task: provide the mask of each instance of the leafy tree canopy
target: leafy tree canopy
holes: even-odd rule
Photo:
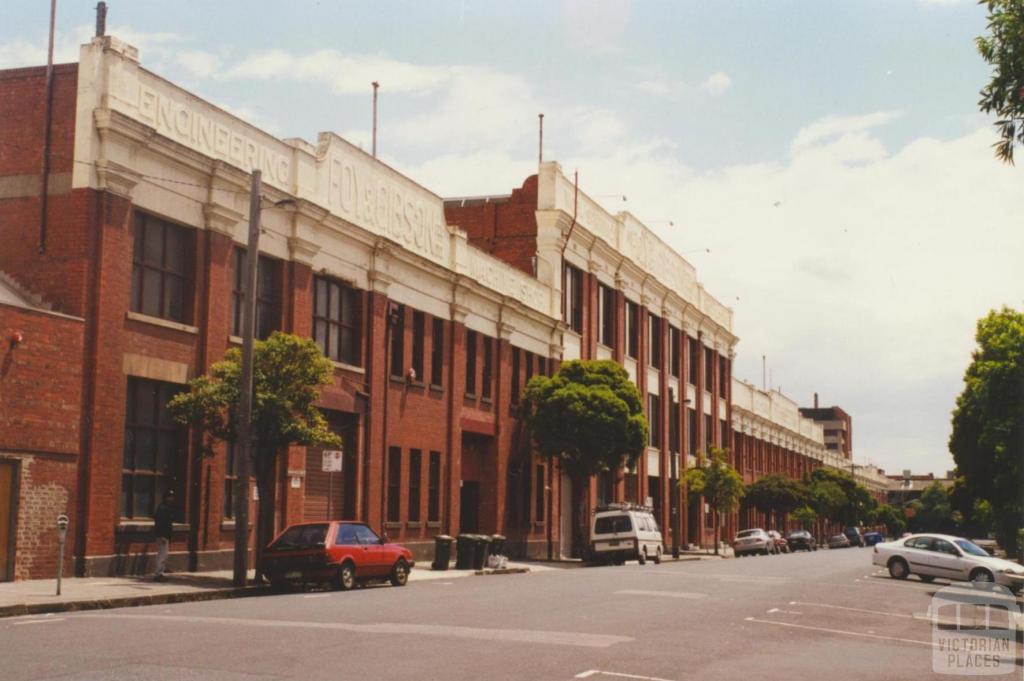
[[[679,483],[692,493],[702,496],[711,508],[714,514],[715,540],[715,553],[718,554],[719,540],[719,514],[731,512],[735,510],[744,494],[745,489],[740,474],[726,462],[727,450],[712,445],[701,466],[689,469]]]
[[[1015,553],[1018,529],[1024,527],[1024,396],[1024,314],[1006,307],[979,320],[976,331],[977,348],[965,373],[963,390],[958,398],[952,419],[953,428],[949,445],[968,500],[983,499],[990,503],[997,539],[1011,554]]]
[[[805,504],[807,500],[807,492],[804,486],[798,481],[780,474],[769,474],[756,480],[746,487],[744,498],[757,509],[767,514],[776,514],[776,521],[781,524],[781,517]]]
[[[807,529],[811,528],[818,519],[818,515],[816,511],[808,505],[805,505],[798,508],[792,512],[791,517],[804,528]]]
[[[806,483],[811,497],[811,504],[822,516],[834,521],[849,525],[854,525],[867,519],[877,504],[867,488],[856,482],[852,476],[844,471],[822,467],[811,472]],[[840,491],[837,495],[835,487]]]
[[[610,360],[573,360],[563,364],[553,377],[534,376],[526,387],[522,402],[525,420],[540,453],[545,456],[559,459],[573,476],[588,476],[604,470],[614,470],[623,465],[632,465],[644,449],[648,434],[648,423],[643,413],[641,396],[624,368]]]
[[[885,526],[889,536],[894,537],[898,537],[905,531],[906,523],[902,510],[889,504],[880,504],[871,515],[871,521],[875,524],[881,524]]]
[[[981,90],[980,109],[986,113],[994,113],[997,117],[996,126],[1001,139],[994,144],[997,158],[1009,163],[1013,163],[1014,144],[1024,143],[1024,0],[984,0],[988,10],[988,35],[976,38],[976,45],[983,59],[992,66],[991,81]]]

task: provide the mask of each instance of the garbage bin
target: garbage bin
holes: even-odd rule
[[[491,536],[491,540],[490,555],[497,555],[502,556],[506,555],[505,552],[506,536],[496,534]]]
[[[456,569],[464,570],[473,568],[474,562],[475,547],[477,535],[469,534],[459,534],[456,540]]]
[[[473,568],[477,570],[483,569],[487,567],[487,562],[490,552],[491,537],[487,535],[474,535],[475,542],[474,543]]]
[[[437,535],[435,538],[435,554],[432,566],[432,570],[448,570],[451,557],[451,545],[453,541],[453,537],[446,535]]]

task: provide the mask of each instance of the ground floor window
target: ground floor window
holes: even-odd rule
[[[128,519],[145,519],[152,518],[165,493],[173,490],[179,498],[177,505],[179,520],[183,517],[181,511],[184,507],[184,481],[187,444],[187,429],[173,421],[166,404],[185,387],[181,385],[128,376],[120,513],[121,517]]]

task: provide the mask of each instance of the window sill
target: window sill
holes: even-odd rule
[[[406,528],[411,529],[420,529],[423,527],[423,523],[420,521],[410,521],[406,523]]]
[[[243,338],[239,336],[233,335],[229,335],[228,340],[231,343],[238,345],[243,345]]]
[[[135,312],[130,311],[126,313],[126,318],[130,320],[192,334],[198,334],[199,330],[198,327],[189,325]]]
[[[537,521],[533,521],[533,527],[536,528],[541,528],[545,527],[546,523],[545,521],[539,520]]]
[[[120,533],[147,532],[152,532],[155,525],[154,521],[150,520],[141,520],[121,519],[116,526],[116,531]],[[172,532],[187,532],[190,528],[189,523],[173,523],[172,528]]]
[[[493,399],[490,397],[485,397],[487,396],[480,398],[481,403],[491,405],[489,404],[493,404]]]
[[[384,529],[401,529],[403,526],[403,522],[393,521],[385,521],[383,524]]]
[[[476,393],[465,393],[464,396],[464,400],[469,401],[475,402],[478,399]]]
[[[428,528],[433,529],[437,529],[441,528],[442,524],[440,521],[428,521],[426,525],[427,527]]]
[[[220,529],[223,531],[234,531],[236,528],[236,522],[233,520],[223,520],[220,524]],[[254,526],[250,521],[249,525],[249,529],[252,530]]]
[[[431,391],[439,393],[443,393],[444,389],[442,385],[431,384],[429,387]]]
[[[361,374],[365,375],[366,372],[364,368],[354,365],[349,364],[342,362],[331,360],[333,365],[336,369],[340,369],[344,371]]]

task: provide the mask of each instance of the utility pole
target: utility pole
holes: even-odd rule
[[[48,181],[50,169],[50,154],[52,131],[53,68],[54,39],[55,33],[56,0],[51,0],[50,7],[48,53],[45,74],[44,117],[44,129],[41,167],[39,233],[37,249],[39,254],[46,253],[48,207]]]
[[[249,494],[251,450],[251,429],[253,386],[253,350],[255,330],[257,269],[259,248],[261,199],[261,170],[252,170],[249,215],[249,225],[243,300],[242,336],[243,340],[239,413],[236,434],[237,477],[236,484],[234,565],[233,584],[240,587],[246,585],[248,568]]]
[[[538,114],[539,122],[539,135],[538,158],[538,165],[543,164],[543,141],[544,127],[543,129],[544,121],[543,122],[544,116],[543,112]]]

